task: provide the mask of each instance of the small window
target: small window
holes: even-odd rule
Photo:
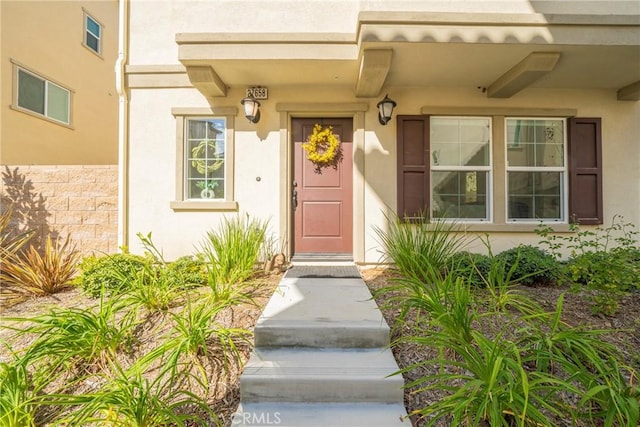
[[[185,200],[225,200],[226,185],[225,175],[226,163],[225,148],[226,122],[225,118],[195,118],[186,120],[186,135],[185,158],[186,162],[185,169]]]
[[[508,221],[566,221],[566,201],[567,175],[565,119],[547,118],[541,119],[519,118],[506,118]]]
[[[431,217],[439,219],[453,219],[467,221],[490,221],[490,203],[489,190],[491,186],[491,122],[489,118],[475,117],[430,117],[431,171]]]
[[[17,67],[17,87],[16,102],[19,109],[27,110],[65,124],[70,124],[70,91],[52,82],[22,68]]]
[[[97,21],[87,14],[85,12],[85,34],[84,43],[89,49],[93,50],[96,54],[101,54],[101,43],[102,27]]]

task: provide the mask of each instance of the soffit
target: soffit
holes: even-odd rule
[[[554,70],[533,83],[531,87],[558,88],[619,89],[640,79],[640,47],[628,46],[563,46],[471,44],[449,43],[444,44],[428,43],[368,43],[366,47],[392,49],[393,55],[384,85],[398,87],[487,87],[504,73],[533,52],[559,52],[561,56]],[[360,66],[358,57],[347,60],[324,59],[205,59],[189,61],[184,65],[210,65],[226,85],[232,87],[251,85],[276,86],[301,86],[336,85],[355,88]]]
[[[545,23],[543,16],[517,17],[511,23],[505,14],[490,19],[463,17],[456,15],[418,16],[412,15],[394,16],[364,14],[361,19],[357,34],[244,34],[178,34],[176,40],[179,46],[179,59],[184,66],[210,66],[226,87],[258,86],[342,86],[363,97],[377,96],[384,87],[488,87],[533,52],[558,52],[560,56],[554,69],[531,83],[530,87],[549,88],[620,89],[640,80],[640,25],[637,17],[604,17],[599,25],[575,17],[553,18],[554,24]],[[386,71],[377,69],[370,73],[362,69],[369,62],[380,66],[381,61],[364,61],[363,56],[368,51],[389,51],[393,52]],[[358,80],[372,75],[381,82],[369,86]]]

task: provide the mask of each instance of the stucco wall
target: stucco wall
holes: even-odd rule
[[[602,117],[602,135],[604,226],[609,226],[615,215],[622,215],[626,221],[640,228],[640,148],[638,137],[640,133],[640,102],[618,102],[613,91],[596,91],[528,89],[512,99],[500,100],[488,100],[478,92],[464,89],[398,89],[393,91],[394,97],[398,102],[397,114],[416,114],[425,106],[544,108],[575,108],[579,117]],[[366,177],[367,187],[365,205],[367,221],[366,252],[366,262],[374,262],[380,255],[376,238],[369,228],[373,225],[384,227],[383,209],[386,205],[396,208],[396,123],[392,120],[385,128],[375,125],[367,132],[366,151]],[[495,253],[519,244],[536,244],[539,240],[535,233],[510,232],[506,226],[504,231],[491,233],[491,242]],[[485,249],[480,241],[476,241],[472,248],[479,251]],[[370,124],[376,119],[371,113],[367,118]],[[471,233],[473,237],[484,233]],[[502,209],[501,205],[493,209]]]
[[[530,87],[508,99],[491,99],[469,82],[474,78],[473,69],[466,72],[465,85],[448,81],[440,86],[384,86],[382,95],[375,98],[356,98],[352,87],[337,79],[323,86],[296,86],[284,84],[269,87],[269,99],[262,101],[262,118],[257,125],[250,124],[242,115],[239,102],[246,86],[259,83],[258,71],[241,69],[243,75],[256,78],[241,85],[229,85],[225,97],[206,98],[194,88],[131,88],[129,95],[129,134],[126,142],[129,155],[128,182],[127,238],[132,250],[142,250],[134,235],[151,231],[156,242],[170,259],[197,250],[206,231],[216,226],[222,217],[236,212],[202,211],[173,211],[170,206],[176,193],[176,120],[170,112],[176,107],[235,107],[235,198],[239,211],[270,220],[271,231],[280,240],[288,240],[285,204],[290,168],[288,125],[291,117],[314,117],[326,115],[352,116],[352,113],[336,113],[336,108],[352,103],[366,103],[368,107],[363,124],[365,160],[361,168],[354,168],[354,175],[363,176],[362,187],[354,188],[357,214],[365,226],[355,232],[356,246],[364,249],[355,255],[358,262],[374,263],[380,260],[380,249],[373,231],[374,226],[384,227],[384,209],[396,207],[396,119],[385,126],[378,124],[376,104],[386,91],[399,104],[394,115],[421,115],[423,106],[509,108],[575,109],[579,117],[602,117],[603,140],[605,225],[610,223],[614,215],[623,215],[627,221],[640,226],[640,119],[640,102],[616,101],[616,86],[605,89],[554,89]],[[180,64],[176,33],[284,33],[303,36],[308,33],[346,33],[355,35],[359,13],[369,11],[497,13],[508,27],[510,14],[579,14],[588,23],[598,22],[598,15],[637,14],[637,2],[547,1],[389,1],[306,1],[226,1],[194,2],[190,1],[134,2],[130,3],[130,66],[163,66]],[[516,233],[507,228],[492,232],[493,250],[500,251],[520,243],[535,243],[538,239],[534,232]],[[396,72],[422,72],[414,66],[418,62],[434,74],[447,74],[447,70],[436,66],[438,58],[427,57],[424,62],[414,61]],[[316,108],[287,112],[277,111],[278,104],[299,103]],[[523,37],[506,40],[506,44],[535,40],[523,27]],[[488,73],[495,79],[509,69],[503,66]],[[460,43],[457,32],[443,41]],[[164,76],[157,74],[153,83],[159,87]],[[552,44],[553,37],[542,38]]]
[[[32,242],[37,244],[46,235],[64,238],[68,235],[82,255],[112,253],[117,251],[117,191],[118,165],[80,165],[68,166],[46,165],[39,166],[29,165],[2,166],[2,181],[0,185],[0,192],[2,211],[12,206],[13,216],[10,230],[37,230]]]
[[[208,230],[214,227],[225,213],[213,211],[199,212],[173,212],[169,203],[175,199],[176,167],[176,120],[171,114],[172,107],[206,107],[210,105],[196,89],[168,89],[162,90],[140,89],[131,92],[130,181],[130,246],[136,250],[136,232],[153,232],[154,238],[170,257],[192,253]],[[640,188],[640,145],[636,143],[640,130],[640,107],[638,103],[616,101],[614,92],[566,90],[532,89],[508,100],[488,100],[478,91],[466,89],[397,88],[391,90],[398,106],[394,114],[419,114],[424,106],[448,106],[576,109],[579,117],[602,117],[603,142],[605,225],[610,223],[614,215],[621,215],[634,224],[640,224]],[[270,221],[271,231],[282,239],[287,239],[279,225],[281,216],[287,214],[280,209],[281,191],[289,164],[287,158],[287,128],[281,129],[281,113],[275,112],[276,104],[300,101],[298,90],[284,88],[270,92],[270,98],[262,104],[262,120],[256,125],[250,124],[239,112],[235,119],[235,198],[241,211]],[[384,210],[396,207],[396,119],[382,127],[377,121],[376,100],[371,100],[365,116],[364,171],[354,170],[355,174],[364,173],[363,208],[356,208],[356,212],[364,212],[365,232],[357,238],[362,240],[365,251],[364,263],[379,262],[380,250],[372,226],[384,226]],[[520,243],[534,243],[539,240],[534,233],[513,233],[506,230],[492,233],[493,250],[499,251]],[[326,90],[305,90],[305,101],[321,103],[329,98],[335,104],[363,101],[340,89]],[[244,95],[239,91],[231,91],[223,105],[231,106]],[[153,117],[153,121],[134,118]]]
[[[115,88],[115,75],[114,68],[118,47],[118,2],[114,0],[100,1],[0,1],[1,15],[1,65],[1,102],[0,113],[2,122],[0,141],[0,162],[5,165],[28,164],[48,165],[53,164],[102,164],[109,165],[117,163],[118,98]],[[66,126],[11,108],[14,94],[13,83],[13,62],[21,65],[42,77],[58,83],[72,92],[71,109],[71,126]],[[102,55],[97,55],[83,45],[84,29],[84,15],[84,10],[102,24]]]

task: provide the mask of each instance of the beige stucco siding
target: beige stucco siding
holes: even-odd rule
[[[198,212],[173,211],[169,204],[175,199],[176,141],[176,122],[170,111],[175,107],[207,107],[208,103],[196,90],[180,89],[153,90],[142,89],[131,92],[131,115],[147,118],[136,121],[131,130],[131,158],[130,239],[132,249],[138,244],[135,233],[150,231],[169,257],[192,252],[208,230],[216,226],[222,216],[236,213],[210,211]],[[614,215],[622,215],[630,222],[639,224],[640,146],[635,135],[640,135],[639,104],[618,102],[610,91],[532,90],[512,99],[489,101],[473,90],[451,89],[393,89],[394,99],[399,103],[395,114],[420,114],[422,107],[453,106],[457,107],[575,109],[579,117],[602,117],[603,136],[605,224],[610,223]],[[299,101],[297,90],[283,89],[270,91],[270,99],[263,103],[263,117],[257,125],[252,125],[239,113],[235,118],[235,198],[239,211],[270,221],[271,231],[278,239],[287,239],[286,230],[280,227],[281,218],[288,213],[280,208],[280,197],[289,197],[279,189],[286,188],[287,156],[287,129],[280,129],[280,117],[274,110],[275,104]],[[356,209],[355,215],[364,215],[364,232],[355,235],[365,250],[358,261],[372,263],[380,261],[380,249],[372,227],[384,227],[384,213],[387,208],[396,209],[396,125],[394,119],[386,126],[378,125],[374,99],[365,115],[364,171],[354,169],[354,174],[364,173],[364,185],[361,190],[364,204]],[[499,232],[491,230],[493,249],[497,251],[522,243],[535,243],[539,240],[533,232],[510,232],[507,225]],[[348,92],[337,89],[331,91],[309,88],[305,92],[305,100],[312,105],[315,100],[319,105],[329,98],[337,105],[356,101]],[[227,100],[241,99],[243,93],[232,90]],[[496,204],[493,209],[505,209],[504,205]],[[310,114],[299,111],[298,116]],[[485,233],[480,229],[473,235]]]
[[[115,77],[114,66],[117,53],[118,21],[118,2],[114,0],[104,1],[28,1],[2,1],[1,50],[1,94],[2,106],[0,112],[2,119],[0,162],[6,165],[31,164],[58,164],[73,165],[117,163],[117,129],[118,99],[115,89]],[[68,127],[12,108],[14,92],[14,76],[13,67],[17,64],[71,91],[71,122]],[[102,52],[99,56],[83,45],[84,25],[84,10],[102,25]]]
[[[493,127],[503,126],[503,116],[521,116],[523,111],[545,111],[549,117],[601,117],[605,227],[617,214],[639,227],[640,223],[640,108],[636,86],[640,76],[632,61],[640,58],[636,2],[549,1],[389,1],[266,1],[156,2],[134,1],[129,4],[129,44],[127,68],[129,130],[121,142],[130,160],[122,178],[127,182],[126,233],[123,238],[134,251],[142,251],[135,234],[150,232],[169,258],[193,252],[205,236],[224,216],[246,213],[270,222],[270,232],[280,243],[291,244],[291,160],[290,119],[297,117],[354,117],[354,261],[362,263],[380,262],[382,253],[373,228],[385,226],[385,212],[397,205],[397,130],[395,116],[471,110],[476,114],[494,116]],[[234,192],[231,204],[179,206],[177,185],[181,185],[177,109],[237,110],[233,117],[234,162],[233,171]],[[470,226],[470,236],[490,233],[494,252],[519,244],[539,242],[532,224],[506,224],[504,144],[494,141],[493,223]],[[269,98],[261,101],[261,120],[253,125],[244,118],[240,104],[248,86],[267,86]],[[378,123],[376,105],[386,93],[398,103],[393,118],[386,127]],[[541,54],[558,59],[546,70],[540,70],[528,59]],[[492,87],[516,86],[502,98],[490,96]],[[568,231],[568,223],[558,224],[558,231]]]

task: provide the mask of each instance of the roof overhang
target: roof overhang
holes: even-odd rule
[[[228,87],[261,86],[341,86],[353,91],[355,97],[377,97],[385,87],[481,87],[489,97],[511,97],[527,87],[601,89],[616,91],[620,100],[640,100],[640,15],[581,15],[402,13],[361,12],[356,33],[205,33],[182,33],[176,35],[180,62],[185,66],[191,83],[208,97],[225,96]]]

